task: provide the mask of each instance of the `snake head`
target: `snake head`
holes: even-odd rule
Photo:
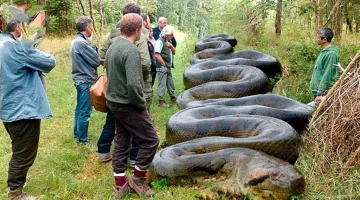
[[[253,199],[290,199],[294,195],[299,195],[304,192],[305,186],[305,181],[303,177],[295,170],[293,166],[286,162],[277,159],[261,163],[258,163],[248,170],[248,176],[243,185],[245,191],[249,196],[253,196]]]

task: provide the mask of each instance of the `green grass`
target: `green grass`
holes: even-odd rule
[[[46,76],[47,84],[47,91],[53,115],[53,119],[42,121],[41,135],[38,156],[28,175],[28,185],[25,192],[35,195],[44,195],[44,199],[113,199],[114,184],[111,163],[98,163],[96,148],[90,148],[76,145],[73,139],[73,118],[76,101],[76,91],[71,79],[71,66],[69,54],[69,48],[72,35],[64,38],[47,38],[43,43],[41,49],[54,55],[57,61],[57,66]],[[307,103],[311,97],[308,86],[314,61],[314,53],[317,57],[318,49],[309,32],[302,32],[299,27],[298,30],[290,29],[284,29],[282,38],[276,38],[272,32],[266,29],[263,36],[255,38],[249,38],[250,34],[235,34],[239,40],[237,50],[251,48],[277,57],[281,62],[285,70],[284,76],[276,85],[273,92],[285,96]],[[337,178],[329,181],[319,177],[313,176],[311,165],[314,161],[310,153],[305,152],[299,160],[296,166],[306,178],[308,187],[303,199],[337,199],[354,194],[359,194],[359,174],[356,170],[344,178]],[[190,65],[189,61],[193,53],[195,40],[185,37],[183,41],[179,40],[175,60],[175,67],[172,71],[176,87],[176,95],[180,94],[184,88],[182,78],[183,70]],[[6,199],[6,186],[8,164],[11,154],[10,140],[4,128],[0,125],[0,199]],[[157,106],[156,87],[154,87],[154,97],[150,112],[154,127],[160,133],[161,143],[165,138],[165,132],[167,119],[179,110],[174,104],[169,108],[162,108]],[[170,186],[163,183],[157,183],[155,199],[196,199],[194,190],[189,187]],[[359,36],[344,36],[341,53],[343,66],[347,65],[360,43]],[[89,130],[89,137],[96,143],[105,121],[105,114],[94,111],[91,118]],[[134,195],[130,195],[125,199],[144,199]],[[302,33],[297,36],[294,32]],[[166,96],[166,102],[170,98]]]
[[[44,199],[113,199],[114,185],[111,163],[100,163],[97,159],[97,148],[91,148],[76,145],[73,139],[73,120],[74,110],[76,103],[76,91],[71,78],[71,64],[69,54],[69,49],[71,37],[57,38],[46,39],[43,43],[41,49],[54,55],[58,64],[50,73],[46,75],[47,87],[47,92],[53,115],[53,119],[42,121],[40,141],[38,155],[36,160],[28,175],[28,184],[25,191],[34,195],[44,195]],[[6,199],[6,185],[8,165],[11,154],[11,141],[3,126],[0,126],[0,174],[1,179],[0,186],[0,199]],[[165,137],[165,128],[167,119],[179,110],[174,104],[169,108],[161,108],[157,106],[156,90],[154,92],[153,103],[151,109],[151,115],[154,126],[160,135],[162,141]],[[183,52],[185,43],[180,43],[178,48],[173,76],[176,83],[176,96],[183,90],[182,81],[182,72],[187,66],[182,61],[189,58],[192,52]],[[174,199],[174,194],[176,199],[194,199],[195,194],[191,189],[173,187],[169,186],[165,190],[157,191],[156,199]],[[91,117],[89,131],[89,136],[95,144],[105,122],[105,113],[94,111]],[[142,199],[134,195],[129,195],[127,199]],[[170,101],[167,95],[165,100]],[[101,68],[98,72],[102,73]]]

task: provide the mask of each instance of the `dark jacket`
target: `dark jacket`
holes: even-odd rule
[[[72,78],[74,82],[83,83],[88,82],[86,83],[91,83],[95,82],[98,77],[97,68],[100,64],[100,60],[99,60],[97,51],[92,47],[90,42],[82,33],[78,33],[75,37],[71,43],[70,52],[72,63]]]
[[[162,42],[162,47],[161,52],[157,52],[155,53],[160,53],[161,56],[165,63],[166,67],[172,67],[172,54],[171,50],[167,47],[165,38],[161,37],[160,38],[157,42]],[[156,62],[157,67],[162,67],[162,65],[160,63]],[[156,51],[158,51],[157,49]]]

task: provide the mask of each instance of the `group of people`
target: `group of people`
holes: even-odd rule
[[[75,24],[78,32],[72,42],[70,50],[72,70],[72,77],[77,93],[77,102],[74,118],[74,139],[79,144],[89,145],[88,132],[89,121],[92,109],[89,98],[89,89],[98,77],[97,70],[101,63],[105,68],[108,79],[106,97],[108,110],[105,125],[98,141],[98,155],[100,160],[104,162],[112,160],[116,196],[120,198],[133,190],[141,196],[151,196],[155,193],[150,189],[146,181],[147,176],[146,171],[151,163],[159,144],[159,138],[154,128],[149,114],[149,110],[152,99],[152,88],[156,75],[158,79],[158,97],[160,106],[169,106],[164,100],[165,91],[166,87],[172,101],[177,101],[174,92],[174,84],[171,73],[176,47],[176,41],[174,37],[174,27],[167,25],[167,19],[160,16],[157,28],[151,29],[149,18],[146,14],[140,12],[140,8],[132,2],[124,7],[122,17],[116,28],[107,35],[102,46],[99,50],[91,42],[94,32],[93,22],[90,17],[82,16],[76,19]],[[3,123],[12,143],[12,156],[9,163],[8,178],[7,182],[9,190],[8,195],[9,199],[36,199],[23,191],[28,171],[34,162],[37,154],[39,141],[41,120],[52,117],[41,74],[49,72],[57,65],[53,56],[36,49],[28,43],[21,41],[23,33],[22,23],[16,19],[9,19],[5,24],[6,28],[5,33],[0,33],[0,119]],[[334,65],[338,63],[339,59],[337,47],[330,45],[334,34],[330,28],[322,28],[317,33],[317,44],[323,48],[317,60],[311,82],[311,89],[313,93],[315,103],[319,104],[336,80],[339,74],[337,69]],[[134,171],[133,176],[128,179],[125,172],[130,166]],[[114,152],[110,153],[111,142],[114,141]],[[25,9],[29,8],[30,4],[25,4]]]
[[[172,78],[171,70],[176,50],[176,41],[174,37],[174,28],[167,24],[167,18],[159,17],[159,26],[153,30],[150,26],[150,19],[145,13],[141,13],[139,7],[133,3],[128,3],[123,9],[123,16],[115,29],[110,31],[105,38],[103,44],[99,50],[90,42],[94,32],[92,19],[86,16],[82,16],[76,19],[76,27],[78,32],[71,44],[70,51],[72,63],[72,76],[77,92],[77,102],[74,119],[74,137],[77,143],[89,145],[88,128],[92,108],[89,96],[89,89],[98,77],[97,68],[101,64],[106,69],[107,81],[106,100],[107,108],[106,121],[98,141],[98,156],[101,162],[112,161],[117,196],[122,196],[128,193],[131,189],[141,196],[152,196],[153,194],[146,181],[146,171],[151,163],[159,144],[159,138],[154,128],[149,114],[152,101],[154,80],[157,74],[158,80],[157,92],[159,101],[159,106],[168,107],[168,105],[164,100],[165,91],[167,87],[172,103],[176,101],[174,82]],[[129,167],[134,170],[134,176],[128,180],[124,171]],[[114,140],[113,154],[110,153],[111,145]]]

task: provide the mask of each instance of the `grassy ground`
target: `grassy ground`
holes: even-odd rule
[[[71,66],[69,54],[69,49],[72,36],[64,38],[48,38],[44,40],[41,49],[54,55],[58,65],[46,76],[47,86],[47,92],[53,115],[53,119],[42,121],[41,137],[40,142],[38,156],[33,167],[29,170],[28,183],[26,191],[35,195],[44,195],[44,199],[112,199],[114,189],[111,163],[100,163],[97,159],[97,148],[91,148],[76,145],[73,139],[73,118],[76,101],[76,91],[71,78]],[[6,199],[6,186],[8,164],[11,154],[11,149],[10,140],[3,126],[0,126],[0,199]],[[174,105],[169,108],[161,108],[157,106],[156,96],[154,97],[151,109],[151,114],[155,128],[160,134],[161,140],[164,141],[166,120],[179,109]],[[184,43],[180,41],[176,57],[175,69],[173,70],[173,74],[177,88],[175,89],[178,96],[183,89],[182,82],[182,71],[188,66],[182,65],[184,60],[188,60],[191,53],[184,47]],[[194,199],[195,194],[191,189],[183,188],[170,187],[163,191],[157,191],[156,199]],[[90,120],[89,135],[92,141],[96,142],[102,130],[102,127],[105,121],[105,114],[100,112],[94,111]],[[128,199],[140,199],[135,195],[129,195]],[[102,73],[101,68],[98,72]]]
[[[71,67],[69,53],[69,48],[72,35],[62,38],[55,37],[45,39],[40,49],[55,55],[58,65],[46,76],[47,84],[47,91],[54,118],[49,120],[43,120],[39,150],[38,156],[33,167],[29,170],[27,192],[36,195],[44,195],[44,199],[112,199],[114,190],[111,163],[98,163],[96,148],[91,148],[76,145],[73,139],[73,117],[76,100],[76,92],[71,79]],[[310,79],[312,67],[318,51],[313,40],[313,34],[309,32],[301,32],[299,27],[298,30],[284,30],[283,35],[288,35],[287,37],[278,39],[269,32],[268,37],[249,39],[247,34],[236,35],[239,40],[237,50],[251,48],[273,55],[281,61],[285,70],[284,76],[276,86],[273,92],[304,102],[310,101],[310,96],[308,84]],[[345,178],[331,180],[329,187],[328,181],[312,174],[312,167],[308,164],[313,162],[311,153],[304,153],[296,165],[306,178],[308,186],[303,199],[357,199],[350,197],[360,191],[357,185],[360,174],[356,171]],[[194,42],[182,35],[178,37],[178,45],[173,74],[176,86],[176,96],[183,92],[182,74],[185,68],[189,66],[189,60],[193,53]],[[10,140],[4,128],[0,125],[0,199],[6,199],[6,184],[8,164],[11,154]],[[168,118],[179,110],[174,104],[169,108],[163,108],[157,107],[156,94],[151,108],[151,115],[155,129],[159,132],[162,142],[165,137],[165,127]],[[154,199],[196,199],[194,191],[190,188],[169,186],[164,189],[156,189],[157,194]],[[102,129],[106,114],[94,111],[90,122],[89,135],[92,141],[96,142]],[[343,65],[347,65],[355,48],[348,50],[344,47]],[[343,46],[360,44],[359,39],[354,40],[353,36],[346,36]],[[142,199],[134,195],[130,195],[125,199]],[[167,95],[165,100],[170,101]],[[302,33],[297,35],[293,33]]]

